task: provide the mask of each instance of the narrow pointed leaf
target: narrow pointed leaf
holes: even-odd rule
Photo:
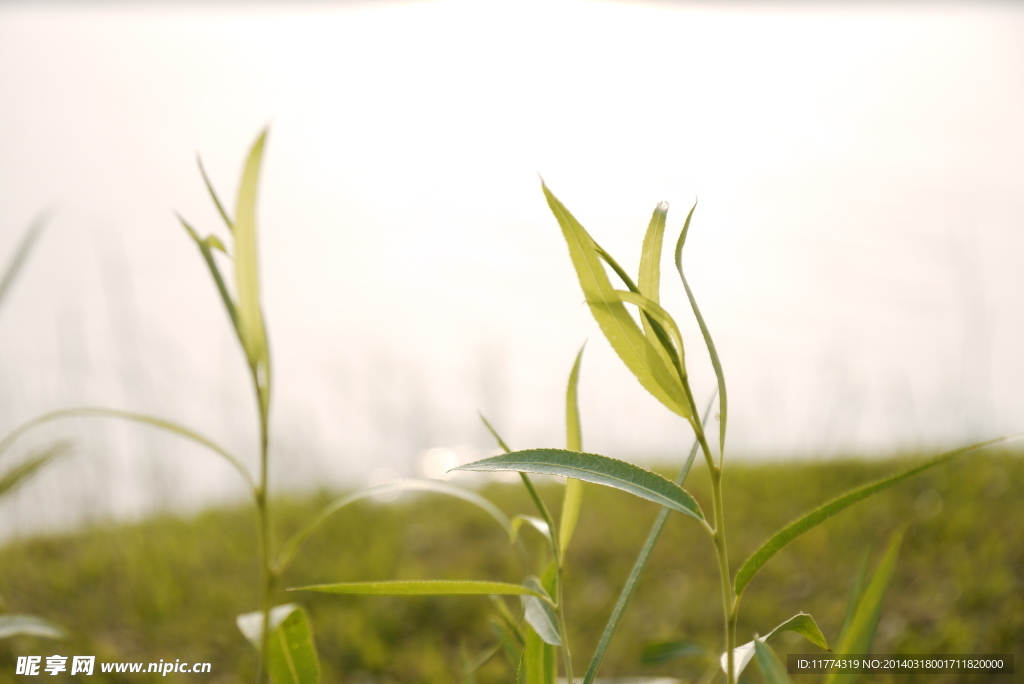
[[[487,471],[517,471],[576,478],[583,481],[615,488],[654,502],[702,521],[704,517],[696,500],[680,486],[658,474],[630,463],[600,455],[556,449],[534,449],[508,453],[461,466],[456,470]]]
[[[550,544],[551,540],[551,532],[547,523],[541,519],[533,516],[517,515],[511,519],[512,534],[511,535],[511,541],[515,541],[523,524],[527,524],[534,528],[539,533],[546,538]]]
[[[203,164],[199,155],[197,153],[197,163],[199,168],[205,185],[219,213],[229,230],[234,232],[234,225],[225,210],[223,205],[213,187],[206,172]]]
[[[214,236],[209,236],[205,239],[200,238],[196,231],[178,214],[178,219],[193,240],[197,245],[214,280],[226,311],[227,311],[236,334],[241,342],[241,332],[239,328],[236,306],[226,286],[212,253],[210,246],[210,240]]]
[[[836,641],[840,643],[844,640],[846,633],[855,613],[863,591],[867,572],[868,554],[866,551],[863,556],[853,585],[849,596],[843,622],[838,634]]]
[[[267,668],[274,684],[318,684],[320,677],[319,661],[307,614],[303,608],[295,603],[275,607],[271,610],[269,623],[271,631],[271,637],[268,643]],[[240,630],[256,648],[260,647],[263,621],[261,611],[238,616],[236,621]]]
[[[389,596],[430,596],[453,595],[531,595],[546,599],[544,595],[529,587],[512,583],[472,580],[393,580],[372,582],[351,582],[315,585],[292,588],[288,591],[314,591],[323,593]]]
[[[765,642],[776,634],[786,631],[794,632],[803,636],[815,645],[825,650],[830,650],[826,640],[812,617],[805,613],[799,613],[776,627],[763,637],[740,646],[735,649],[734,664],[737,678],[756,653],[755,641]],[[719,659],[723,672],[727,672],[727,656],[724,652]]]
[[[627,291],[616,290],[615,294],[619,297],[620,301],[638,306],[645,315],[643,319],[658,324],[667,334],[671,343],[670,345],[664,345],[664,358],[674,365],[678,363],[678,371],[685,377],[685,367],[682,362],[684,357],[682,337],[677,325],[670,315],[657,303],[642,295]]]
[[[765,684],[792,684],[792,680],[788,675],[785,668],[769,646],[756,639],[754,644],[758,665],[764,677]]]
[[[660,299],[660,267],[663,239],[668,209],[668,202],[660,202],[655,208],[643,241],[639,273],[637,282],[640,292],[649,299],[657,303]]]
[[[582,438],[578,400],[578,384],[583,350],[582,346],[578,353],[571,371],[566,391],[566,417],[567,449],[571,451],[582,451]],[[575,529],[582,503],[583,485],[579,479],[568,478],[563,498],[559,528],[560,556],[564,558],[565,553]]]
[[[62,639],[66,636],[63,631],[54,625],[40,618],[31,615],[9,614],[2,614],[0,618],[0,639],[18,636],[29,636],[56,639]]]
[[[0,479],[0,496],[14,489],[32,475],[56,458],[66,453],[69,449],[68,444],[57,444],[35,454],[5,473]]]
[[[549,205],[561,228],[569,248],[570,256],[589,307],[604,335],[623,362],[646,389],[670,410],[684,417],[690,417],[690,407],[679,381],[662,360],[658,351],[649,341],[618,299],[603,267],[594,242],[586,231],[545,185],[543,190]]]
[[[0,280],[0,306],[5,299],[8,292],[20,273],[31,251],[42,232],[49,216],[44,212],[36,217],[25,232],[18,246],[10,260]]]
[[[684,244],[696,206],[696,201],[686,218],[675,248],[675,264],[689,301],[692,310],[697,321],[706,345],[718,383],[719,405],[719,441],[720,453],[724,454],[726,429],[727,424],[728,400],[724,374],[718,354],[711,335],[683,272],[681,257]]]
[[[978,443],[947,452],[926,460],[908,469],[852,490],[818,507],[791,523],[771,537],[749,558],[745,561],[736,574],[734,586],[737,594],[741,593],[756,573],[779,551],[799,536],[854,504],[928,469],[947,462],[958,456],[995,445],[1020,440],[1021,435],[1010,437],[1004,437]]]
[[[893,534],[883,557],[859,600],[850,623],[837,648],[839,653],[850,654],[850,653],[865,654],[869,653],[879,618],[883,601],[894,572],[903,534],[903,529]],[[850,676],[828,673],[823,684],[833,684],[833,682],[850,681]]]
[[[533,595],[526,595],[522,596],[524,607],[524,616],[526,621],[545,643],[557,646],[562,645],[557,625],[557,617],[550,603],[550,598],[541,601],[540,596],[548,596],[546,592],[538,579],[530,576],[523,584],[533,591]]]
[[[265,361],[267,354],[266,336],[260,302],[257,253],[256,216],[257,189],[262,155],[266,134],[265,129],[251,148],[243,173],[238,195],[235,228],[235,269],[239,331],[250,365],[256,367]]]
[[[501,449],[507,453],[511,451],[507,444],[497,432],[495,429],[483,414],[479,412],[479,416],[486,428],[495,439]]]

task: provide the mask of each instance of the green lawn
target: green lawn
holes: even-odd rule
[[[1008,454],[968,455],[858,505],[801,538],[770,562],[745,593],[739,632],[744,641],[802,610],[813,614],[828,638],[835,638],[858,563],[866,551],[875,565],[892,531],[909,523],[896,574],[885,604],[874,649],[878,653],[1013,653],[1024,656],[1024,459]],[[254,658],[234,624],[234,615],[257,609],[254,516],[248,508],[210,510],[189,519],[162,517],[137,524],[89,529],[75,534],[21,541],[8,545],[0,556],[0,591],[8,611],[40,615],[64,627],[71,636],[65,643],[21,637],[0,642],[0,682],[13,681],[17,655],[96,655],[100,661],[211,661],[213,675],[170,675],[162,681],[249,681]],[[520,581],[523,574],[502,530],[488,517],[458,500],[423,494],[347,508],[318,532],[303,549],[286,577],[286,586],[326,582],[403,578],[466,578]],[[493,611],[488,598],[365,598],[291,592],[279,601],[302,601],[310,610],[326,682],[458,682],[460,647],[474,654],[494,642],[487,620]],[[681,661],[653,668],[640,665],[644,644],[686,638],[717,648],[721,639],[719,586],[710,543],[691,520],[672,515],[601,674],[669,674],[695,679],[702,670],[697,662]],[[655,506],[616,491],[588,485],[579,527],[568,556],[566,600],[577,670],[584,671],[608,613],[657,512]],[[897,470],[904,460],[729,466],[726,490],[733,569],[772,532],[806,509],[851,486]],[[282,537],[329,498],[325,494],[276,502]],[[493,485],[482,491],[508,513],[533,512],[520,486]],[[513,681],[507,663],[499,656],[479,673],[478,683]],[[705,472],[696,469],[688,487],[702,503],[709,500]],[[780,654],[816,650],[793,637],[774,642]],[[97,675],[85,681],[151,681],[153,675]],[[927,681],[986,681],[985,677],[944,676]],[[555,504],[555,484],[541,490]],[[526,531],[535,559],[540,547]],[[743,673],[748,681],[760,681],[753,670]],[[1014,675],[990,679],[1011,682]]]

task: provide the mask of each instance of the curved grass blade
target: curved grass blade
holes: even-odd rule
[[[438,493],[454,497],[475,505],[493,518],[506,532],[510,538],[515,539],[512,523],[504,513],[488,500],[474,492],[441,481],[406,479],[375,486],[356,491],[336,499],[327,505],[309,522],[286,542],[279,555],[275,568],[279,574],[286,569],[302,544],[315,529],[335,513],[353,503],[376,495],[404,491],[420,491]],[[522,548],[517,546],[522,561],[523,555]]]
[[[567,449],[571,451],[582,451],[582,438],[578,400],[578,383],[584,346],[579,350],[570,374],[566,394],[566,417]],[[581,481],[575,478],[569,478],[566,483],[559,526],[559,555],[563,558],[576,526],[582,503],[583,485]]]
[[[794,632],[803,636],[815,645],[825,650],[830,650],[826,640],[812,617],[805,613],[799,613],[776,627],[769,633],[763,637],[759,637],[752,641],[737,647],[734,654],[734,664],[736,676],[740,674],[754,656],[757,643],[762,643],[779,633],[786,631]],[[720,657],[720,663],[723,673],[728,671],[727,654],[723,653]]]
[[[31,251],[42,232],[50,214],[44,210],[35,218],[27,229],[0,279],[0,304],[1,306],[8,292],[20,273]]]
[[[0,639],[18,636],[29,636],[56,639],[62,639],[66,637],[63,631],[49,622],[35,616],[16,614],[5,614],[0,616]]]
[[[203,164],[200,156],[197,152],[196,159],[201,175],[208,192],[225,224],[232,233],[234,232],[234,224],[227,214],[221,202],[210,181]]]
[[[838,646],[838,653],[869,653],[881,610],[881,605],[895,570],[896,562],[903,536],[903,529],[893,534],[885,553],[857,604],[854,614]],[[838,675],[830,672],[824,680],[823,684],[853,680],[849,675]]]
[[[275,607],[271,610],[269,623],[272,636],[268,643],[267,667],[274,684],[317,684],[320,680],[320,665],[307,614],[303,608],[295,603]],[[261,642],[263,618],[261,611],[238,616],[235,621],[243,635],[259,650]]]
[[[75,417],[106,417],[122,419],[155,427],[178,435],[204,446],[228,461],[236,469],[251,488],[255,490],[255,484],[245,467],[238,458],[208,438],[177,423],[146,415],[112,409],[84,407],[54,411],[34,418],[20,425],[7,435],[0,443],[0,456],[20,436],[29,430],[44,423],[59,419]]]
[[[265,362],[268,354],[265,331],[260,302],[257,254],[255,209],[261,160],[267,131],[263,130],[251,148],[243,173],[238,195],[235,228],[235,268],[238,322],[241,340],[251,366],[255,368]]]
[[[755,574],[779,551],[799,536],[854,504],[930,468],[947,462],[958,456],[993,446],[1023,439],[1022,434],[985,441],[943,453],[898,473],[854,489],[816,508],[788,525],[770,538],[749,558],[745,561],[736,574],[734,584],[736,594],[740,595]]]
[[[755,639],[753,643],[755,648],[757,663],[764,677],[765,684],[792,684],[792,680],[788,675],[785,668],[780,661],[771,648],[758,639]]]
[[[678,485],[658,474],[626,462],[600,455],[556,449],[534,449],[508,453],[460,466],[453,470],[527,472],[575,478],[583,481],[615,488],[662,505],[703,522],[704,518],[699,505],[688,492]]]
[[[228,313],[237,336],[241,342],[241,333],[239,327],[236,306],[229,293],[212,253],[210,244],[208,240],[215,236],[210,236],[206,239],[200,238],[197,232],[186,222],[184,218],[178,215],[179,220],[190,236],[197,245],[215,282],[223,304]]]
[[[69,444],[61,443],[38,452],[10,470],[0,478],[0,496],[14,489],[33,474],[58,457],[66,453],[69,449]]]
[[[709,330],[706,324],[683,272],[681,257],[683,248],[693,214],[697,205],[696,200],[686,219],[675,248],[675,264],[689,301],[705,342],[718,383],[719,405],[719,443],[720,459],[724,459],[724,449],[727,421],[728,401],[724,374],[718,354]]]
[[[680,383],[665,364],[656,348],[652,345],[615,295],[593,240],[583,227],[542,182],[542,188],[550,208],[559,223],[569,248],[570,256],[590,310],[606,338],[623,362],[646,389],[670,410],[685,418],[690,418],[690,406]]]
[[[584,677],[584,684],[592,684],[596,676],[608,647],[620,623],[626,607],[630,601],[667,520],[669,513],[668,508],[662,508],[622,589],[604,630]],[[680,486],[684,483],[699,449],[699,442],[695,437],[688,456],[676,478],[675,483]],[[715,397],[714,393],[707,405],[702,420],[703,425],[707,423]]]
[[[287,591],[313,591],[322,593],[388,596],[430,596],[453,595],[526,595],[535,596],[546,601],[551,601],[547,596],[528,586],[502,582],[475,580],[391,580],[387,581],[353,582],[313,585],[291,588]]]

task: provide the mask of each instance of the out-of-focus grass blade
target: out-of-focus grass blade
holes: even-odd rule
[[[48,219],[48,212],[43,212],[36,217],[26,231],[0,279],[0,305],[1,307],[10,288],[16,280],[34,245],[38,239]]]
[[[524,652],[524,662],[525,676],[524,680],[526,684],[555,684],[557,675],[557,660],[555,647],[544,642],[542,638],[532,629],[528,629],[526,646]]]
[[[868,554],[866,551],[863,556],[853,585],[848,600],[843,622],[838,634],[836,641],[840,643],[844,640],[845,635],[852,620],[861,596],[864,586],[864,582],[866,577],[868,560]]]
[[[531,587],[511,583],[473,580],[391,580],[371,582],[351,582],[315,585],[291,588],[287,591],[314,591],[323,593],[388,596],[430,596],[453,595],[531,595],[545,600],[551,600]]]
[[[233,465],[251,487],[255,487],[253,480],[240,460],[225,449],[206,437],[177,423],[146,415],[111,409],[88,407],[63,409],[38,416],[20,425],[7,435],[0,443],[0,456],[4,453],[18,437],[34,427],[54,420],[73,417],[104,417],[117,418],[147,425],[168,431],[197,443],[213,451]]]
[[[534,595],[526,595],[522,596],[525,620],[541,638],[544,642],[558,647],[562,644],[557,627],[557,617],[551,605],[551,600],[538,579],[530,576],[523,585],[533,590]],[[547,597],[541,601],[541,596]]]
[[[770,638],[781,632],[788,631],[797,633],[803,636],[815,645],[825,650],[830,650],[827,642],[813,618],[809,614],[799,613],[776,627],[765,636],[739,646],[735,648],[734,662],[736,677],[740,674],[754,656],[756,649],[756,641],[765,642]],[[723,653],[720,657],[720,664],[723,672],[727,672],[727,654]]]
[[[317,684],[320,680],[320,665],[307,615],[304,609],[296,604],[287,604],[271,608],[269,624],[272,633],[268,644],[267,667],[274,684]],[[237,616],[236,621],[239,629],[255,648],[260,649],[263,621],[261,611]]]
[[[582,451],[582,437],[578,398],[578,383],[584,346],[579,350],[569,377],[566,395],[566,419],[567,449],[571,451]],[[559,526],[560,542],[559,555],[563,558],[576,526],[582,502],[583,485],[579,479],[569,478],[566,483]]]
[[[522,658],[522,653],[525,640],[520,641],[510,630],[493,620],[490,623],[493,632],[499,640],[501,649],[509,663],[513,667],[517,667]]]
[[[235,271],[238,302],[238,321],[240,334],[250,365],[254,368],[266,362],[267,353],[266,336],[260,302],[258,272],[255,212],[258,181],[263,150],[267,132],[263,130],[251,148],[243,173],[238,195],[234,232],[235,238]]]
[[[216,284],[223,303],[228,313],[235,331],[241,341],[241,335],[235,303],[227,289],[225,283],[211,251],[211,238],[216,239],[212,235],[203,240],[198,234],[179,214],[179,220],[198,247]],[[222,243],[219,248],[224,251]]]
[[[837,647],[840,654],[866,654],[870,652],[871,643],[877,626],[883,600],[895,570],[896,563],[903,535],[903,529],[893,534],[883,557],[859,600],[850,623]],[[822,684],[833,684],[852,681],[854,675],[840,675],[829,672]]]
[[[718,354],[709,330],[706,324],[683,272],[681,259],[682,251],[696,205],[696,201],[686,218],[675,248],[675,264],[689,301],[692,310],[697,321],[706,345],[718,383],[719,405],[719,440],[720,452],[724,459],[724,445],[726,432],[728,403],[724,374]]]
[[[668,517],[669,509],[663,508],[656,519],[625,583],[609,618],[584,677],[584,684],[592,684],[603,661],[604,656],[621,620],[626,608],[634,593],[643,572],[663,529]],[[686,480],[698,451],[699,443],[695,437],[687,458],[677,476],[675,483],[681,486]],[[702,425],[707,423],[715,397],[713,394],[705,410],[702,420]]]
[[[958,456],[997,445],[1020,440],[1024,436],[1015,435],[985,441],[950,451],[931,458],[903,471],[852,490],[820,506],[791,523],[767,540],[751,557],[746,560],[737,572],[734,583],[736,594],[740,594],[756,573],[777,553],[796,538],[821,523],[856,503],[926,470],[949,461]]]
[[[486,428],[495,439],[501,449],[507,453],[511,451],[507,444],[497,432],[496,430],[482,413],[478,413],[479,416]]]
[[[62,639],[66,636],[62,630],[50,623],[40,618],[31,615],[9,614],[0,615],[0,639],[8,638],[16,636],[30,636],[54,639]]]
[[[541,519],[533,516],[517,515],[511,519],[512,532],[511,541],[515,541],[518,535],[519,530],[524,523],[531,526],[551,543],[551,532],[547,523]]]
[[[12,490],[33,474],[52,461],[69,450],[69,444],[61,443],[47,448],[33,455],[4,474],[0,479],[0,496]]]
[[[234,224],[226,213],[225,209],[213,187],[206,172],[200,156],[197,153],[197,163],[205,185],[219,213],[229,230],[234,233]]]
[[[548,204],[560,226],[569,248],[571,259],[588,304],[603,333],[620,358],[645,388],[670,410],[686,418],[691,416],[690,406],[680,382],[664,363],[660,354],[650,342],[619,300],[604,270],[594,242],[582,226],[550,191],[542,184]]]
[[[770,647],[756,638],[753,643],[755,648],[757,663],[764,677],[765,684],[792,684],[792,681],[781,662]]]
[[[641,658],[641,664],[645,666],[655,665],[683,658],[703,657],[708,655],[708,650],[696,642],[689,640],[651,644],[644,647]]]
[[[704,517],[698,503],[683,488],[658,474],[626,462],[600,455],[556,449],[534,449],[508,453],[460,466],[455,470],[488,471],[506,471],[527,472],[568,477],[615,488],[654,502],[680,512],[703,522]]]
[[[442,494],[460,499],[478,507],[492,517],[505,531],[509,538],[515,538],[511,522],[507,516],[491,502],[474,492],[438,480],[418,480],[409,479],[396,481],[359,490],[340,497],[328,504],[309,522],[286,542],[279,555],[276,567],[278,572],[283,572],[287,568],[303,542],[320,525],[332,515],[348,505],[367,498],[392,492],[409,491],[422,491]],[[522,551],[521,547],[517,546],[517,550]]]

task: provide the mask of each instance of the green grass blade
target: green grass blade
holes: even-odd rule
[[[25,232],[19,244],[0,279],[0,305],[2,305],[8,292],[20,273],[31,251],[42,232],[48,219],[48,212],[43,212],[36,217]]]
[[[600,455],[556,449],[535,449],[507,453],[461,466],[454,470],[529,472],[575,478],[588,482],[616,488],[675,510],[703,522],[704,516],[696,500],[680,486],[658,474],[630,463]]]
[[[313,585],[291,588],[287,591],[313,591],[322,593],[387,596],[431,596],[454,595],[531,595],[546,600],[550,600],[534,589],[523,585],[501,582],[474,580],[390,580],[388,581],[353,582]]]
[[[186,222],[184,218],[178,215],[178,219],[197,245],[215,282],[223,304],[230,317],[233,328],[241,342],[241,332],[239,328],[238,318],[235,304],[228,291],[219,269],[215,261],[208,241],[213,235],[205,239],[200,238],[196,231]]]
[[[582,451],[582,437],[578,398],[578,383],[584,346],[579,350],[570,374],[566,394],[566,417],[567,449],[571,451]],[[566,483],[559,526],[560,540],[559,556],[563,558],[576,526],[582,503],[583,483],[575,478],[569,478]]]
[[[196,158],[199,169],[205,185],[211,198],[214,203],[216,208],[230,231],[234,233],[234,224],[226,212],[223,205],[213,187],[206,172],[200,156],[197,152]]]
[[[507,453],[511,451],[506,442],[500,436],[495,429],[482,413],[478,413],[479,416],[486,428],[495,439],[501,449],[502,449]]]
[[[792,680],[788,675],[785,668],[774,652],[770,647],[755,638],[754,643],[757,663],[763,675],[765,684],[792,684]]]
[[[0,443],[0,456],[4,453],[16,439],[29,430],[42,424],[60,419],[76,417],[102,417],[115,418],[152,426],[178,435],[203,446],[227,460],[239,473],[251,488],[255,490],[255,485],[248,471],[238,458],[208,438],[192,430],[174,422],[146,415],[112,409],[87,407],[59,410],[38,416],[20,425],[7,435]]]
[[[14,489],[32,475],[58,457],[66,453],[69,449],[69,444],[60,443],[38,452],[11,469],[0,478],[0,496]]]
[[[35,616],[16,614],[2,614],[0,618],[0,639],[18,636],[29,636],[56,639],[62,639],[66,637],[63,631],[49,622]]]
[[[268,645],[267,668],[274,684],[318,684],[320,680],[320,665],[307,614],[303,608],[295,603],[275,607],[271,610],[269,623],[272,633]],[[236,622],[240,630],[255,648],[260,649],[263,619],[260,611],[237,616]]]
[[[723,459],[728,413],[728,400],[724,374],[718,354],[709,330],[686,279],[682,266],[682,251],[696,205],[696,201],[686,218],[675,248],[675,264],[689,301],[705,342],[718,383],[719,405],[719,449]]]
[[[844,640],[846,633],[855,613],[863,591],[867,570],[868,558],[868,554],[866,551],[863,556],[853,585],[849,596],[843,621],[837,637],[836,641],[840,643]]]
[[[837,652],[844,654],[865,654],[869,653],[881,610],[882,603],[895,570],[896,563],[903,536],[903,530],[899,530],[891,536],[888,547],[858,603],[848,627],[839,643]],[[822,684],[833,684],[837,682],[852,681],[852,676],[829,673]]]
[[[571,259],[587,302],[596,321],[615,352],[644,387],[670,410],[686,418],[690,417],[690,406],[680,382],[664,363],[658,351],[650,342],[619,300],[608,278],[593,240],[582,226],[544,185],[543,190],[549,205],[561,228],[569,249]]]
[[[746,560],[737,572],[734,584],[737,595],[741,593],[753,577],[773,556],[799,536],[856,503],[926,470],[949,461],[958,456],[1008,442],[1019,440],[1023,436],[1017,435],[989,440],[946,452],[893,475],[854,489],[820,506],[791,523],[767,540],[751,557]]]
[[[550,597],[536,577],[529,577],[523,585],[533,590],[534,595],[526,595],[522,596],[524,607],[524,616],[526,621],[540,637],[544,642],[553,646],[561,646],[562,642],[559,634],[557,617],[552,607]],[[546,597],[543,601],[540,596]]]
[[[258,180],[263,150],[267,133],[265,129],[253,144],[244,168],[238,195],[235,228],[235,266],[238,324],[243,346],[251,366],[255,368],[265,363],[268,354],[265,331],[260,302],[257,254],[256,221],[255,216]]]
[[[488,514],[503,528],[510,538],[515,538],[511,521],[501,510],[485,498],[469,490],[437,480],[420,480],[406,479],[366,488],[342,496],[329,503],[309,522],[289,539],[280,552],[276,566],[277,572],[281,573],[287,568],[302,544],[320,525],[333,515],[350,504],[370,497],[393,492],[410,491],[419,491],[436,493],[458,498],[479,508]],[[519,558],[523,561],[521,545]]]
[[[707,649],[698,643],[690,640],[650,644],[644,647],[641,658],[641,664],[645,666],[658,665],[678,659],[698,657],[702,658],[708,655]]]

